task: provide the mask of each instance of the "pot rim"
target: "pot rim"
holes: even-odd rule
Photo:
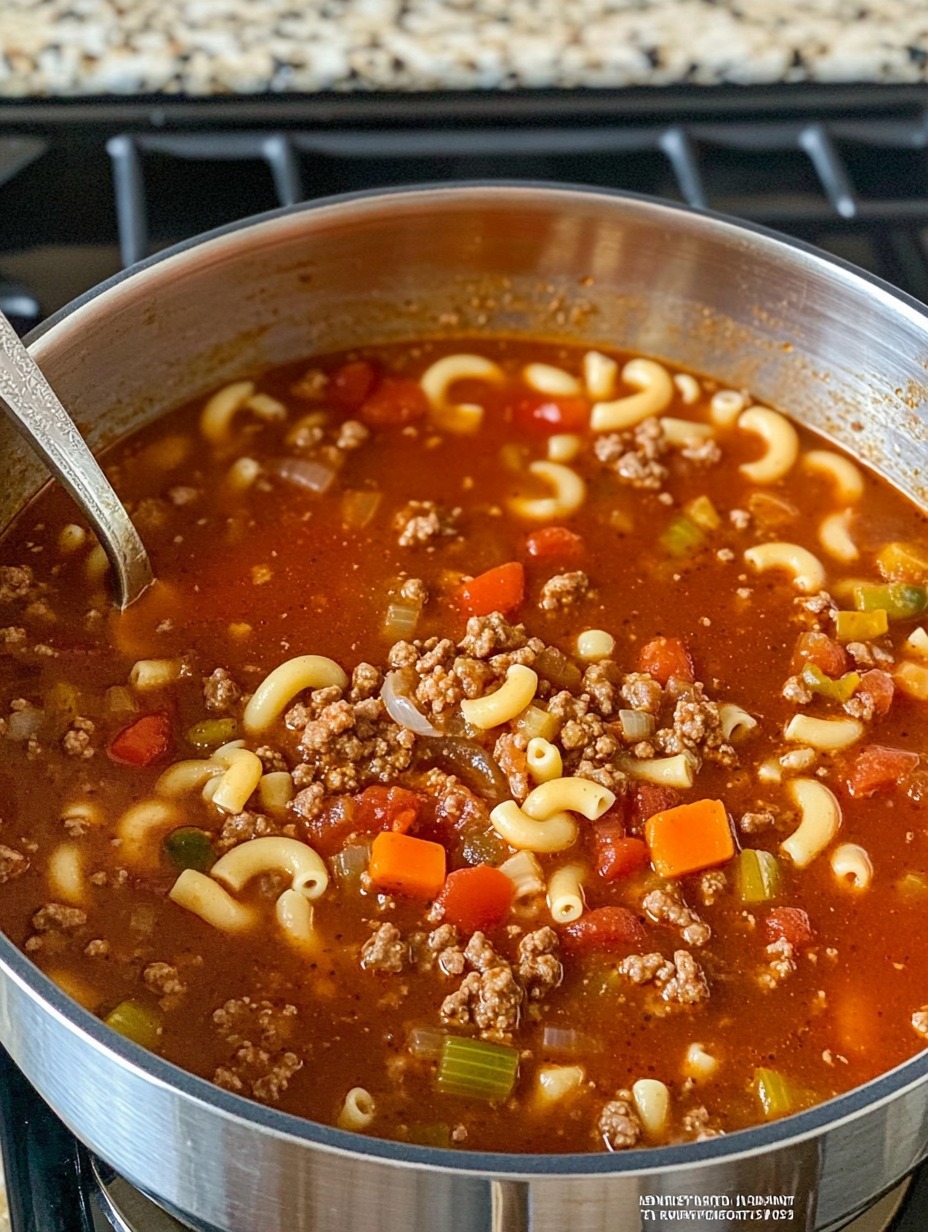
[[[89,1011],[72,1000],[0,932],[0,968],[89,1045],[144,1080],[150,1080],[271,1136],[307,1143],[333,1153],[433,1171],[513,1180],[538,1178],[631,1176],[677,1171],[698,1165],[739,1160],[809,1141],[825,1131],[857,1119],[924,1082],[928,1074],[928,1049],[844,1094],[791,1116],[702,1141],[605,1153],[538,1154],[443,1150],[351,1133],[269,1107],[227,1091],[120,1036]],[[580,198],[602,199],[650,217],[664,215],[670,226],[678,215],[709,232],[752,241],[772,255],[800,257],[801,264],[840,271],[844,281],[875,294],[879,307],[906,314],[922,327],[928,345],[928,309],[915,298],[868,271],[781,232],[711,210],[641,194],[582,185],[526,180],[424,182],[335,195],[273,209],[222,225],[179,242],[115,274],[69,302],[29,333],[24,341],[40,353],[60,335],[79,330],[86,311],[106,311],[108,299],[117,299],[124,284],[183,260],[192,252],[226,244],[257,228],[270,231],[310,212],[321,221],[333,214],[361,216],[370,209],[380,212],[414,197],[430,197],[440,203],[484,197],[527,196],[563,197],[566,206]]]

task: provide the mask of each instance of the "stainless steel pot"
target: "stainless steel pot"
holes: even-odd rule
[[[240,372],[358,343],[438,332],[509,332],[614,344],[665,358],[742,386],[840,441],[917,499],[925,497],[928,316],[922,307],[872,278],[792,242],[706,214],[638,198],[550,187],[496,185],[428,188],[345,198],[237,224],[150,261],[74,303],[33,336],[32,351],[96,447],[182,400]],[[928,1053],[862,1088],[788,1120],[698,1144],[621,1154],[554,1157],[442,1152],[371,1140],[295,1119],[228,1094],[117,1037],[61,993],[6,938],[0,938],[0,1039],[35,1086],[80,1138],[134,1183],[196,1226],[231,1232],[432,1232],[600,1232],[680,1226],[665,1217],[667,1198],[708,1200],[709,1223],[729,1222],[745,1200],[774,1194],[792,1199],[791,1229],[833,1229],[914,1167],[928,1152]],[[6,482],[0,495],[0,523],[8,520],[42,481],[42,472],[10,428],[0,423]]]

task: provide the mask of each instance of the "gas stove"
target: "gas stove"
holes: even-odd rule
[[[281,205],[347,191],[440,180],[526,179],[576,183],[639,192],[709,208],[780,229],[857,263],[928,303],[928,101],[919,87],[790,86],[730,88],[262,98],[29,101],[0,102],[0,306],[24,333],[73,297],[139,259],[208,228]],[[185,1227],[87,1152],[48,1108],[0,1048],[0,1136],[13,1232],[184,1232]],[[928,1170],[926,1166],[847,1227],[849,1232],[924,1232],[928,1227]],[[261,1232],[242,1228],[208,1232]]]

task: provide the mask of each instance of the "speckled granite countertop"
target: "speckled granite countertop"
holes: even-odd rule
[[[0,96],[37,96],[168,93],[196,96],[232,93],[517,88],[783,82],[915,82],[928,80],[928,4],[920,0],[405,0],[0,0]]]

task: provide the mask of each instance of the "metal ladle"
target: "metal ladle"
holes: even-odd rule
[[[149,556],[126,510],[65,409],[6,317],[0,312],[0,405],[82,510],[104,549],[114,572],[118,604],[122,610],[128,607],[154,580]]]

